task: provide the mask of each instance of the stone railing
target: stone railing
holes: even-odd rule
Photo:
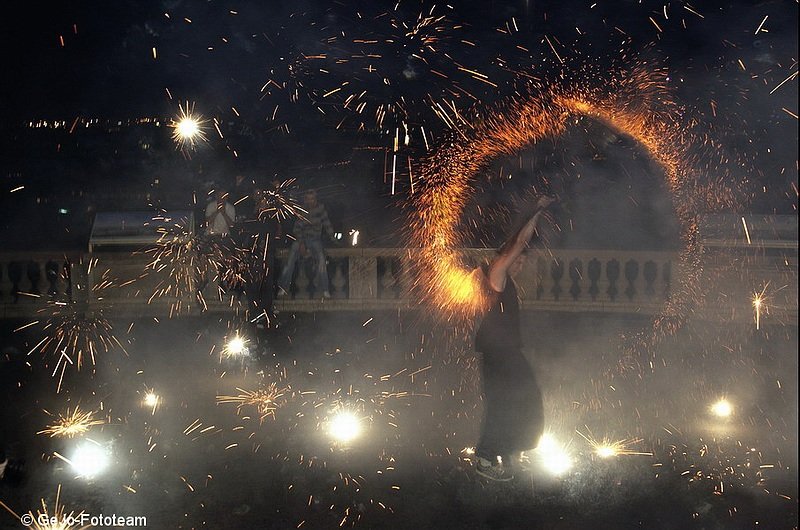
[[[85,285],[85,274],[81,274],[82,266],[80,253],[54,252],[0,253],[0,318],[29,318],[46,304],[47,300],[57,299],[76,302],[85,300],[85,293],[78,289],[82,279]]]
[[[84,304],[88,310],[104,310],[109,316],[142,317],[199,314],[203,312],[235,312],[242,306],[228,296],[220,296],[215,283],[209,282],[204,291],[205,307],[198,305],[191,283],[175,290],[176,282],[168,280],[169,267],[147,267],[152,257],[136,253],[98,253],[82,256],[53,253],[0,254],[0,318],[32,318],[49,300],[68,301]],[[679,283],[677,253],[653,251],[579,250],[549,249],[530,253],[528,263],[517,280],[524,310],[584,312],[601,312],[648,315],[657,313]],[[299,261],[289,296],[277,299],[274,306],[281,311],[320,311],[410,309],[418,306],[418,300],[410,292],[410,269],[414,250],[398,248],[332,248],[327,251],[331,298],[324,301],[313,282],[313,264],[308,259]],[[711,256],[703,272],[702,282],[712,290],[705,308],[696,314],[706,318],[744,321],[752,318],[751,297],[766,285],[771,318],[785,324],[797,325],[797,257],[748,256],[739,263],[716,260]],[[474,267],[494,255],[490,249],[464,249],[463,254],[464,267]],[[277,255],[276,271],[280,271],[287,255],[285,249]]]

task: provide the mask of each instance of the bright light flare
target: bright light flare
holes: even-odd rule
[[[760,330],[760,323],[762,311],[764,307],[765,293],[768,285],[764,287],[760,293],[753,293],[752,304],[755,314],[754,316],[756,325],[756,330]]]
[[[173,130],[172,137],[180,149],[194,149],[198,142],[203,142],[207,141],[207,136],[205,133],[204,126],[206,121],[201,115],[194,113],[194,105],[187,102],[185,106],[179,105],[179,116],[171,121],[170,126]]]
[[[152,389],[146,389],[143,397],[141,402],[143,407],[150,408],[153,415],[162,402],[162,398]]]
[[[222,352],[223,356],[228,357],[236,357],[246,355],[249,351],[247,344],[249,342],[245,338],[237,334],[227,340]]]
[[[550,433],[544,433],[535,452],[543,466],[547,471],[556,476],[560,476],[566,473],[572,468],[574,461],[566,446],[562,444]]]
[[[70,459],[63,459],[68,462],[79,477],[90,479],[95,477],[106,469],[110,463],[110,455],[107,449],[97,442],[88,439],[81,442],[75,449]]]
[[[733,413],[733,406],[727,399],[723,398],[712,404],[710,408],[711,413],[718,417],[723,418],[729,418]]]
[[[332,418],[328,426],[328,432],[336,441],[346,443],[351,441],[360,435],[362,429],[360,420],[353,414],[349,412],[340,412]]]

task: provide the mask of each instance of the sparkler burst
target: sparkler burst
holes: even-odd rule
[[[48,509],[47,503],[44,498],[40,500],[41,506],[36,512],[30,511],[21,516],[17,514],[0,499],[0,505],[20,521],[22,525],[33,530],[85,530],[91,527],[91,525],[86,525],[82,526],[76,523],[81,521],[86,511],[82,510],[79,512],[73,511],[67,512],[65,506],[60,502],[61,496],[61,486],[59,483],[57,490],[52,510]]]
[[[279,182],[274,188],[262,191],[258,198],[257,207],[258,209],[257,216],[260,220],[265,217],[273,217],[280,221],[284,221],[292,218],[305,219],[305,215],[308,213],[297,200],[292,192],[296,179],[291,178]]]
[[[634,450],[632,447],[644,440],[641,438],[630,438],[613,441],[608,438],[604,438],[600,440],[595,439],[591,432],[584,434],[579,431],[575,431],[587,441],[592,449],[593,454],[601,458],[609,458],[622,455],[633,455],[652,456],[653,452],[642,452]]]
[[[71,438],[75,436],[85,434],[92,427],[98,425],[102,425],[106,422],[94,418],[94,411],[82,411],[78,405],[72,410],[68,409],[63,413],[59,414],[57,420],[51,425],[36,434],[44,434],[53,437],[62,437]]]
[[[247,355],[249,351],[247,339],[237,333],[227,339],[222,350],[222,356],[227,358],[236,357]]]
[[[758,293],[753,293],[752,304],[754,311],[754,318],[756,326],[756,330],[760,330],[761,319],[762,313],[765,307],[765,294],[768,284]]]
[[[74,366],[77,371],[81,370],[87,359],[95,366],[97,354],[108,352],[118,347],[127,354],[125,348],[116,336],[111,323],[104,315],[102,310],[89,310],[86,304],[72,301],[48,300],[47,304],[39,311],[43,318],[16,329],[17,331],[39,324],[45,336],[29,350],[28,354],[38,351],[46,357],[56,357],[52,372],[53,378],[58,374],[57,391],[60,391],[67,366]],[[92,288],[93,296],[102,300],[104,291],[116,285],[116,281],[110,277],[110,271],[106,270]],[[89,263],[90,271],[96,260]]]
[[[279,401],[284,395],[285,389],[279,389],[276,383],[271,383],[266,387],[252,391],[236,388],[240,393],[235,396],[231,396],[221,395],[217,396],[217,403],[221,404],[226,403],[233,403],[237,405],[237,412],[246,406],[254,406],[260,415],[261,422],[268,416],[273,416],[280,405]]]
[[[205,130],[205,126],[208,121],[199,114],[195,113],[195,104],[187,101],[185,106],[179,104],[179,114],[171,121],[170,126],[173,130],[172,137],[179,149],[184,150],[188,150],[195,149],[199,142],[207,142],[207,136]]]

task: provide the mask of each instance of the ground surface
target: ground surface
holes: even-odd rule
[[[26,345],[38,342],[36,328],[10,334],[15,324],[4,323],[5,353],[2,371],[4,437],[11,457],[26,459],[23,482],[0,484],[0,499],[19,514],[39,508],[44,498],[51,513],[58,484],[66,511],[146,516],[149,528],[329,528],[355,526],[371,528],[797,528],[797,328],[746,330],[698,325],[660,344],[655,370],[616,369],[620,334],[642,329],[646,320],[525,313],[525,343],[546,395],[547,425],[572,465],[558,478],[546,470],[552,455],[532,453],[530,466],[505,485],[477,478],[465,449],[475,444],[481,411],[475,362],[463,339],[415,314],[369,314],[280,315],[280,328],[259,342],[252,338],[247,356],[220,357],[231,323],[212,316],[161,321],[114,322],[115,332],[127,349],[98,353],[95,371],[67,372],[60,394],[38,352],[26,357]],[[76,404],[106,422],[73,439],[35,434],[54,421],[44,410],[56,414]],[[90,481],[53,453],[69,458],[82,437],[94,440],[110,455],[110,466]],[[639,439],[626,447],[645,454],[599,458],[579,432],[599,440]],[[348,444],[334,441],[330,421],[342,410],[356,415],[362,433]],[[224,400],[269,387],[274,382],[274,399],[266,407]],[[708,405],[724,394],[735,406],[733,417],[723,420],[709,415]],[[2,510],[0,528],[20,528],[19,521]],[[149,389],[160,396],[155,410],[140,403]]]

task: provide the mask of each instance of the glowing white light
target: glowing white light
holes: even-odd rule
[[[547,433],[542,436],[536,451],[543,466],[551,474],[558,476],[567,472],[573,466],[573,459],[564,446],[557,441],[551,434]]]
[[[733,408],[730,402],[723,398],[715,402],[711,407],[711,412],[715,415],[722,418],[726,418],[731,416],[733,412]]]
[[[154,408],[158,405],[160,401],[160,397],[152,391],[146,394],[143,400],[145,406]]]
[[[110,458],[107,450],[95,441],[87,440],[78,445],[72,455],[69,462],[76,473],[81,477],[92,478],[107,468],[110,462]]]
[[[360,234],[359,230],[354,229],[350,231],[350,235],[352,236],[352,246],[356,246],[358,243],[359,236]]]
[[[187,102],[185,106],[179,104],[179,116],[171,121],[170,126],[173,130],[171,135],[180,148],[194,148],[198,142],[206,141],[207,137],[204,130],[204,125],[207,121],[201,116],[194,113],[194,105]]]
[[[199,122],[195,119],[190,117],[186,117],[177,122],[176,127],[176,133],[182,137],[188,139],[192,139],[199,133],[200,129]]]
[[[609,445],[600,445],[595,449],[595,453],[602,458],[608,458],[617,455],[617,451],[613,446]]]
[[[335,415],[329,424],[329,434],[335,439],[340,442],[349,442],[358,436],[361,431],[361,426],[360,421],[354,414],[347,412],[342,412]]]
[[[228,340],[222,352],[227,356],[235,356],[246,355],[248,352],[247,343],[246,339],[238,335],[236,335]]]

